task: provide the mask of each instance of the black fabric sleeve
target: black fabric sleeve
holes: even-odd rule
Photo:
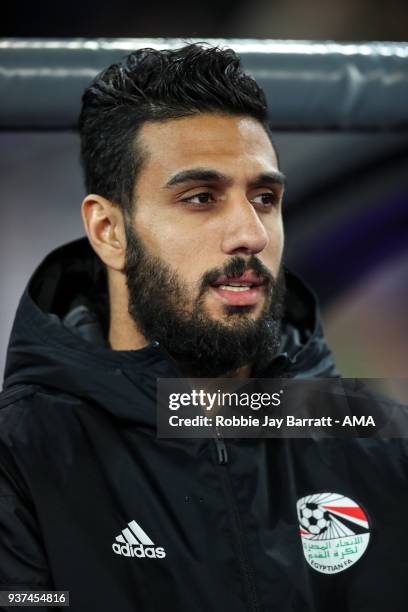
[[[9,450],[0,442],[0,590],[42,590],[53,589],[52,581],[44,548],[41,541],[41,533],[36,519],[35,510],[27,494],[24,490],[16,469],[11,460]],[[21,607],[4,607],[0,606],[0,610],[17,610]],[[44,608],[35,607],[37,611]]]

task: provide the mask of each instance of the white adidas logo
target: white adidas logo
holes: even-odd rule
[[[136,522],[134,519],[128,525],[115,539],[116,540],[112,545],[113,551],[117,554],[127,557],[150,558],[164,558],[166,555],[164,548],[160,547],[156,547],[152,541],[140,526]]]

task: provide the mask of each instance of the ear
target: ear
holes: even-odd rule
[[[86,233],[91,244],[94,250],[103,262],[110,268],[119,271],[123,271],[125,263],[126,241],[124,226],[123,214],[119,207],[108,200],[98,195],[92,194],[88,194],[83,201],[81,209],[82,217]]]

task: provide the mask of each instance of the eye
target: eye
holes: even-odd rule
[[[262,208],[271,208],[277,205],[279,199],[274,192],[264,192],[257,195],[250,200],[252,203],[257,205]]]
[[[204,206],[215,202],[212,192],[201,192],[181,199],[182,202],[193,205],[197,207]]]

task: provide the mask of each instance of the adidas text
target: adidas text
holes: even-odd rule
[[[127,557],[150,558],[164,558],[166,555],[164,548],[160,547],[148,546],[136,545],[124,544],[120,544],[115,542],[112,546],[113,551],[117,554]]]

